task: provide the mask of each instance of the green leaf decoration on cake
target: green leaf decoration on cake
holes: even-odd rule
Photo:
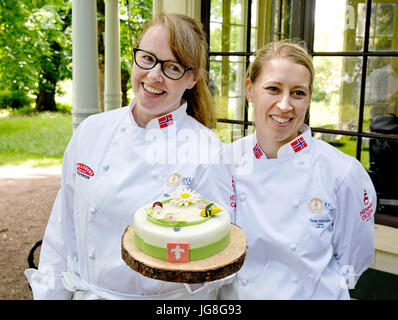
[[[151,222],[158,225],[171,228],[178,227],[190,226],[200,224],[210,219],[212,217],[210,216],[205,219],[198,220],[194,221],[174,220],[158,219],[156,219],[150,216],[147,216],[147,219]]]

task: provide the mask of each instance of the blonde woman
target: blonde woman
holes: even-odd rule
[[[139,207],[156,199],[168,196],[181,188],[195,190],[205,198],[224,203],[224,198],[218,197],[217,188],[218,181],[207,164],[220,147],[219,138],[210,130],[215,122],[212,101],[206,82],[206,40],[201,24],[197,21],[186,16],[174,14],[160,14],[149,23],[134,51],[134,62],[131,79],[135,97],[129,106],[89,117],[78,127],[65,152],[62,173],[62,182],[45,232],[38,270],[29,269],[25,271],[35,299],[215,299],[214,283],[193,286],[185,284],[166,282],[147,278],[132,270],[123,262],[121,255],[121,238],[126,227],[134,222],[134,214]],[[227,195],[225,201],[230,201]]]
[[[310,128],[303,123],[306,112],[310,104],[313,90],[314,70],[311,57],[301,46],[287,42],[275,42],[268,45],[257,52],[246,83],[246,97],[254,106],[255,133],[232,144],[232,151],[240,156],[241,160],[235,169],[236,209],[232,220],[246,232],[248,240],[247,258],[234,283],[221,289],[221,298],[250,299],[349,299],[349,288],[353,287],[361,274],[371,265],[374,253],[373,240],[373,214],[376,208],[376,194],[368,174],[357,160],[326,143],[312,137]],[[252,161],[252,171],[241,170],[240,166]]]

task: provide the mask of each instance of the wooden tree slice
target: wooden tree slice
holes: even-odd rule
[[[224,278],[238,271],[243,264],[246,254],[246,238],[245,233],[237,226],[231,223],[230,243],[227,248],[215,255],[202,260],[192,261],[185,263],[174,263],[151,257],[136,248],[134,241],[133,225],[128,226],[125,231],[122,238],[122,257],[126,264],[136,271],[147,277],[164,281],[186,283],[199,283],[208,282]]]

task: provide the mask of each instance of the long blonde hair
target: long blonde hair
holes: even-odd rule
[[[269,43],[262,48],[257,51],[255,59],[252,64],[249,70],[248,75],[251,82],[254,83],[258,76],[261,74],[262,68],[267,62],[275,58],[285,58],[295,63],[302,65],[307,68],[310,73],[310,78],[309,89],[312,93],[314,74],[314,70],[312,58],[307,52],[303,44],[287,42],[288,41],[277,41]]]
[[[197,20],[181,14],[169,13],[162,12],[153,18],[145,27],[140,37],[152,26],[160,25],[164,26],[168,34],[168,42],[172,52],[178,61],[185,65],[193,68],[194,75],[199,79],[193,88],[185,91],[182,97],[188,102],[187,113],[192,116],[198,121],[209,128],[216,128],[216,121],[213,100],[207,84],[208,74],[206,70],[207,58],[207,45],[206,36],[201,23]]]

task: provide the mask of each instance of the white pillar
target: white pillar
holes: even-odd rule
[[[201,0],[153,0],[153,14],[155,15],[162,11],[170,13],[177,13],[184,14],[193,18],[195,18],[200,21],[201,19]]]
[[[120,28],[119,13],[118,0],[107,0],[105,3],[105,71],[104,98],[104,110],[106,111],[119,108],[121,105],[121,78],[120,55]]]
[[[73,81],[73,98],[72,119],[72,123],[74,130],[87,116],[100,112],[99,105],[98,66],[97,24],[96,9],[96,0],[72,0],[72,37]]]

